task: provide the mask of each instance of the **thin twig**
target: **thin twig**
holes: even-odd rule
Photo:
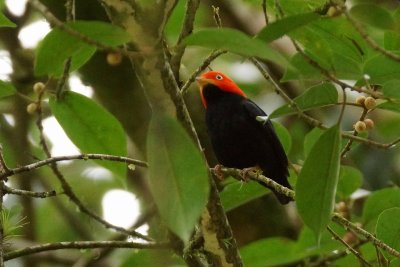
[[[9,252],[4,255],[4,260],[7,261],[16,258],[29,255],[36,253],[47,251],[65,249],[85,249],[104,248],[108,248],[112,247],[117,248],[124,248],[147,249],[167,249],[170,245],[167,243],[153,243],[155,242],[147,243],[142,243],[123,241],[72,241],[74,242],[69,242],[47,243],[43,244],[29,247]]]
[[[262,8],[263,12],[266,25],[267,27],[269,23],[269,20],[267,12],[267,5],[266,0],[263,0],[262,3]]]
[[[4,194],[12,194],[16,195],[32,197],[37,198],[43,198],[52,197],[57,195],[56,191],[42,192],[36,192],[11,188],[3,184],[3,190]]]
[[[182,58],[185,51],[186,46],[182,44],[183,39],[192,33],[193,29],[196,12],[200,4],[200,0],[189,0],[186,4],[186,10],[182,28],[176,46],[175,53],[172,57],[170,62],[172,70],[174,74],[176,79],[179,80],[179,71],[181,63]]]
[[[328,226],[327,229],[332,235],[334,239],[340,242],[354,255],[360,260],[360,262],[364,264],[369,267],[373,267],[372,266],[365,258],[363,258],[361,254],[350,245],[344,240],[336,233],[332,230],[332,228]]]
[[[343,102],[341,107],[341,111],[338,119],[337,124],[340,125],[342,121],[344,114],[346,106],[347,99],[346,88],[342,88],[343,98]]]
[[[213,17],[216,24],[218,28],[221,28],[222,26],[222,22],[219,12],[219,7],[217,7],[213,5],[212,7],[213,9]]]
[[[271,179],[263,175],[257,173],[249,172],[245,172],[245,177],[243,177],[243,172],[239,169],[222,167],[216,170],[213,168],[211,169],[214,173],[216,176],[220,172],[224,173],[223,174],[231,176],[236,179],[242,181],[248,179],[255,181],[260,182],[267,185],[272,188],[277,192],[286,196],[292,199],[293,201],[295,198],[295,192],[283,186]]]
[[[361,25],[361,24],[351,17],[351,16],[346,9],[343,13],[347,19],[353,27],[369,45],[370,47],[379,52],[388,58],[398,62],[400,62],[400,56],[389,51],[383,48],[371,38]]]
[[[1,143],[0,145],[0,176],[1,174],[0,179],[3,179],[2,175],[10,170],[8,169],[10,168],[8,168],[4,159],[3,150]]]
[[[138,166],[143,167],[148,167],[147,162],[142,161],[126,157],[118,156],[103,154],[77,154],[79,155],[63,156],[51,157],[44,160],[38,161],[34,163],[26,165],[12,169],[8,169],[5,173],[0,174],[0,179],[24,172],[28,172],[34,169],[36,169],[56,162],[74,160],[106,160],[110,161],[121,162]]]
[[[323,258],[318,260],[318,261],[310,263],[308,266],[309,267],[321,267],[329,265],[327,264],[333,262],[334,262],[341,258],[346,257],[348,254],[347,249],[337,252],[336,251]],[[353,246],[354,249],[356,249],[365,244],[369,241],[364,239],[362,240],[361,240],[354,245]]]
[[[337,223],[345,227],[350,229],[359,234],[363,236],[370,241],[375,245],[383,249],[392,255],[398,258],[400,258],[400,252],[396,250],[377,238],[373,235],[365,230],[359,227],[353,223],[336,213],[334,213],[332,217],[332,220]]]
[[[180,91],[182,95],[186,94],[190,86],[195,80],[196,77],[209,66],[211,62],[221,55],[227,52],[228,51],[217,50],[213,50],[215,51],[212,51],[197,69],[193,72],[189,78],[184,84],[181,88]]]

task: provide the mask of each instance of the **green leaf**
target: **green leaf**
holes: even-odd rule
[[[232,210],[251,201],[272,192],[259,184],[255,182],[244,183],[239,181],[235,181],[225,186],[223,190],[220,194],[221,201],[225,210],[228,211]]]
[[[282,238],[269,238],[256,241],[249,244],[240,249],[240,253],[244,264],[244,266],[255,267],[279,266],[296,261],[302,258],[305,254],[294,253],[294,247],[295,243],[291,240]]]
[[[14,86],[9,82],[7,82],[0,80],[0,98],[1,98],[13,95],[14,94],[17,92]]]
[[[190,35],[185,40],[186,45],[194,45],[208,48],[225,50],[245,56],[249,57],[254,56],[274,61],[281,64],[288,61],[276,51],[271,48],[262,41],[248,36],[242,32],[234,29],[226,28],[221,29],[213,28],[207,28],[209,29],[204,29]]]
[[[283,125],[278,122],[274,121],[271,121],[273,125],[278,137],[282,144],[287,155],[288,154],[289,154],[291,147],[292,143],[292,139],[290,134],[288,130]]]
[[[306,157],[307,157],[312,148],[318,139],[319,139],[323,132],[323,130],[317,127],[316,127],[310,131],[305,137],[304,142],[304,153]]]
[[[400,36],[398,32],[392,31],[385,31],[384,34],[384,48],[387,50],[396,51],[400,50]]]
[[[369,227],[366,228],[372,229],[374,228],[379,215],[381,213],[385,210],[391,208],[396,207],[400,208],[400,188],[388,188],[387,189],[383,189],[372,193],[368,198],[365,203],[363,210],[363,215],[362,215],[364,223]]]
[[[391,13],[387,10],[378,5],[370,4],[366,3],[364,4],[359,4],[352,7],[350,11],[351,16],[362,22],[371,26],[376,27],[382,29],[395,29],[395,22]]]
[[[319,80],[323,79],[323,74],[322,76],[321,71],[310,65],[300,53],[296,53],[289,61],[290,66],[286,68],[284,75],[281,80],[282,82],[294,80]]]
[[[127,143],[124,130],[118,120],[102,107],[90,99],[82,95],[73,92],[67,91],[59,101],[54,98],[50,98],[49,104],[53,114],[64,130],[67,135],[76,146],[84,153],[99,153],[120,156],[127,156]],[[126,164],[107,161],[95,161],[99,164],[109,169],[120,178],[125,178],[126,170]]]
[[[337,189],[337,197],[342,200],[344,200],[347,198],[362,185],[362,174],[358,169],[348,166],[341,166],[340,171],[338,184]]]
[[[290,16],[284,18],[269,24],[265,27],[257,34],[257,38],[266,42],[270,42],[279,38],[283,36],[289,32],[301,27],[321,18],[321,16],[314,12],[308,13],[303,13]]]
[[[391,111],[395,112],[400,113],[400,103],[389,101],[382,103],[378,105],[377,104],[377,108]]]
[[[58,28],[56,28],[49,32],[40,44],[37,50],[35,65],[35,75],[52,75],[59,78],[63,74],[64,62],[70,57],[72,58],[71,69],[70,71],[74,71],[86,63],[96,51],[96,46],[88,44],[77,37],[73,36]],[[103,44],[113,46],[124,44],[129,40],[129,36],[124,30],[109,23],[94,21],[76,21],[65,24],[70,28]]]
[[[16,27],[16,24],[9,20],[1,11],[0,9],[0,27]]]
[[[348,22],[344,17],[336,17],[329,19],[325,19],[313,22],[305,26],[298,30],[292,32],[288,35],[302,44],[308,57],[319,63],[323,68],[333,73],[340,79],[348,79],[357,80],[362,77],[362,67],[366,51],[369,47],[365,46],[365,42]],[[298,68],[301,72],[301,64]]]
[[[363,73],[369,75],[371,79],[370,80],[370,84],[383,84],[390,80],[398,79],[400,76],[400,64],[397,62],[383,55],[379,54],[373,57],[366,61],[364,66]]]
[[[381,240],[388,245],[394,249],[400,252],[400,208],[396,207],[395,208],[391,208],[384,211],[379,215],[376,227],[376,234],[377,238]],[[391,258],[396,257],[386,252],[385,253],[386,256]]]
[[[383,92],[385,96],[396,98],[399,98],[400,100],[400,80],[396,79],[395,80],[391,80],[383,84],[382,89]]]
[[[187,242],[208,200],[209,188],[208,172],[205,161],[196,146],[176,119],[171,118],[162,114],[154,113],[150,124],[147,147],[148,151],[147,157],[150,165],[149,174],[149,181],[152,194],[161,216],[168,228],[176,234],[183,240]]]
[[[333,209],[336,189],[339,174],[340,154],[340,129],[337,124],[324,132],[314,145],[305,161],[302,169],[299,175],[296,187],[296,202],[299,214],[306,225],[313,230],[316,235],[319,244],[321,234],[325,229],[328,224]]]
[[[331,104],[334,104],[338,102],[338,93],[335,87],[330,83],[323,83],[318,85],[311,87],[302,94],[293,99],[299,108],[304,111],[315,108]],[[271,118],[275,118],[284,115],[293,114],[297,112],[295,108],[290,106],[287,104],[272,112],[270,115]]]

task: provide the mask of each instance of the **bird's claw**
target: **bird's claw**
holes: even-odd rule
[[[224,180],[226,176],[225,173],[222,172],[222,167],[224,166],[220,164],[216,164],[218,165],[215,165],[214,169],[214,173],[217,178],[222,181]]]
[[[249,173],[252,173],[256,175],[262,174],[262,170],[257,166],[253,167],[245,168],[240,171],[240,175],[242,179],[245,182],[247,182],[251,179],[248,176]]]

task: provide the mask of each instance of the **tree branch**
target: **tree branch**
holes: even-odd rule
[[[36,192],[24,190],[17,189],[11,188],[4,184],[3,185],[3,194],[11,194],[23,196],[38,198],[43,198],[52,197],[57,195],[56,191],[42,192]]]
[[[334,213],[331,220],[345,227],[346,228],[350,229],[359,234],[363,236],[368,240],[378,247],[379,247],[386,251],[392,255],[398,258],[400,258],[400,252],[391,247],[382,241],[378,239],[373,235],[365,230],[359,227],[353,223],[336,213]]]
[[[147,162],[142,161],[126,157],[118,156],[103,154],[79,154],[77,155],[52,157],[30,164],[12,169],[9,169],[0,175],[0,180],[10,176],[24,172],[28,172],[35,169],[61,161],[78,160],[106,160],[110,161],[121,162],[129,164],[132,164],[136,166],[144,167],[148,167]]]
[[[169,248],[169,243],[140,243],[124,241],[74,241],[72,242],[68,242],[48,243],[25,248],[9,252],[4,255],[4,260],[7,261],[16,258],[29,255],[36,253],[53,250],[66,249],[82,249],[105,248],[123,248],[146,249],[165,249]]]
[[[365,265],[369,267],[373,267],[372,266],[366,259],[362,257],[362,255],[345,241],[336,233],[328,226],[327,229],[332,235],[334,239],[342,243],[346,248],[347,249],[360,260],[361,264]]]
[[[186,4],[186,10],[181,31],[175,48],[175,53],[172,57],[170,62],[172,71],[174,74],[176,81],[179,81],[179,71],[181,63],[182,58],[185,51],[186,46],[182,44],[183,39],[192,33],[196,12],[200,4],[200,0],[188,0]]]
[[[383,48],[371,38],[361,25],[361,24],[351,17],[351,16],[348,12],[344,6],[344,10],[343,13],[347,19],[353,27],[361,36],[366,42],[370,47],[379,52],[388,58],[398,62],[400,62],[400,56],[389,51]]]

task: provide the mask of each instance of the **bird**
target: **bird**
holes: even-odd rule
[[[208,71],[197,77],[196,81],[200,91],[200,95],[202,103],[205,108],[205,119],[208,133],[214,153],[219,163],[225,167],[243,169],[257,168],[261,170],[262,174],[283,186],[292,189],[288,181],[288,158],[271,122],[268,118],[266,113],[255,103],[251,100],[245,94],[233,80],[221,72],[217,71]],[[274,193],[281,204],[288,204],[292,199],[284,194],[278,192],[264,183],[258,182],[268,188]]]

